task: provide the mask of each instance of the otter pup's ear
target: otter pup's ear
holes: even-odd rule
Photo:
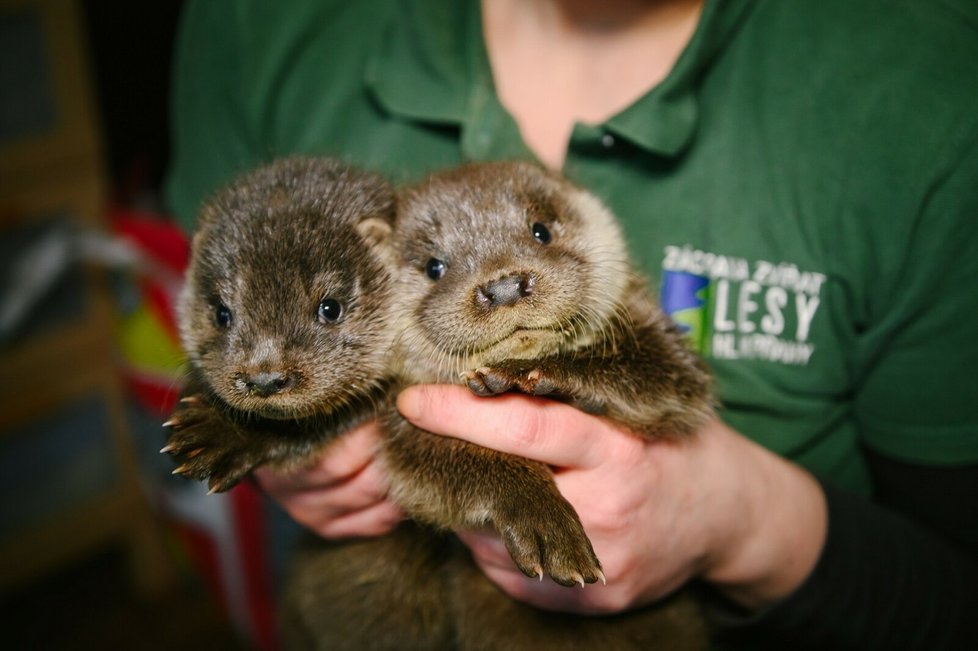
[[[356,224],[356,229],[360,236],[364,239],[370,247],[389,246],[389,242],[392,232],[392,228],[389,219],[383,215],[373,215],[364,218]]]
[[[389,216],[384,214],[378,214],[364,218],[356,224],[355,229],[367,245],[369,249],[377,255],[388,270],[392,270],[397,265],[397,258],[395,254],[392,235],[392,224]]]

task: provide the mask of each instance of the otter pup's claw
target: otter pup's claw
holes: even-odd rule
[[[497,395],[506,391],[515,390],[531,395],[549,395],[562,393],[561,384],[553,375],[553,371],[548,371],[537,365],[527,368],[528,361],[523,360],[506,360],[490,367],[483,367],[462,374],[470,389],[477,395],[484,396]]]
[[[602,579],[601,567],[589,540],[572,507],[557,494],[551,499],[538,497],[535,504],[506,504],[492,519],[517,567],[527,576],[539,579],[543,573],[547,574],[557,583],[565,586],[582,585]]]
[[[233,486],[235,482],[231,482],[212,476],[208,482],[208,495],[224,492]]]
[[[482,367],[477,369],[463,373],[463,377],[467,382],[468,386],[473,393],[480,396],[488,396],[497,395],[505,392],[513,388],[516,383],[512,376],[495,368]]]
[[[211,475],[208,480],[208,494],[222,493],[228,491],[240,482],[245,473],[232,470]]]

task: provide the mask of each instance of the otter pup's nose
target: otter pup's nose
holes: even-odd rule
[[[259,372],[249,377],[245,378],[245,384],[249,392],[262,397],[266,397],[277,393],[287,388],[292,382],[291,377],[281,372],[274,371],[272,372]]]
[[[530,274],[514,274],[480,286],[476,290],[476,298],[481,307],[492,308],[514,304],[522,298],[529,296],[533,293],[534,279]]]

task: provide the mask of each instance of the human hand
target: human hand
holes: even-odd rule
[[[403,512],[387,498],[389,483],[377,452],[380,439],[380,431],[375,421],[353,429],[328,446],[322,458],[312,466],[283,471],[265,465],[255,470],[253,474],[259,485],[289,513],[300,524],[326,538],[339,538],[382,535],[392,530],[403,518]]]
[[[785,595],[801,583],[814,566],[825,536],[825,507],[820,488],[808,474],[749,441],[715,419],[684,441],[645,440],[619,429],[611,423],[558,402],[512,394],[489,399],[474,397],[462,387],[420,386],[402,391],[397,404],[403,415],[423,429],[547,463],[553,467],[557,487],[577,511],[601,562],[607,582],[578,590],[530,579],[517,570],[501,542],[493,534],[460,532],[486,576],[513,597],[544,609],[596,614],[616,612],[655,601],[697,576],[711,582],[733,599],[748,607],[759,607]]]

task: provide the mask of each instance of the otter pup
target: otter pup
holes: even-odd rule
[[[595,197],[555,175],[523,162],[474,164],[437,174],[400,193],[393,242],[399,260],[396,268],[398,374],[402,383],[462,382],[480,396],[512,390],[555,397],[619,422],[640,437],[681,437],[690,433],[711,414],[710,381],[702,363],[686,347],[679,332],[653,303],[640,276],[631,265],[615,218]],[[391,477],[392,497],[418,521],[436,528],[407,524],[387,537],[350,543],[325,543],[304,553],[288,592],[288,635],[296,648],[349,649],[600,649],[703,648],[707,639],[695,605],[686,595],[630,613],[599,619],[538,611],[505,597],[478,571],[463,547],[438,531],[490,526],[499,532],[518,567],[530,577],[548,575],[565,586],[603,580],[599,562],[572,506],[557,492],[549,468],[541,464],[424,432],[391,411],[384,416],[386,436],[383,452]]]
[[[465,166],[429,178],[423,185],[404,192],[399,204],[393,244],[401,257],[397,272],[398,305],[404,311],[397,324],[401,379],[408,383],[457,382],[460,376],[480,396],[514,390],[563,398],[592,413],[603,414],[642,436],[683,436],[705,420],[711,409],[708,375],[666,316],[654,306],[640,276],[629,265],[625,246],[614,216],[593,196],[529,164],[499,163]],[[492,525],[500,531],[519,569],[532,576],[547,574],[564,585],[591,583],[601,578],[600,568],[572,510],[554,489],[548,468],[421,432],[394,421],[386,450],[395,498],[414,515],[454,529]],[[426,466],[425,482],[411,481],[420,451],[428,460],[441,453],[440,475]],[[475,480],[460,481],[455,470],[462,453]]]
[[[348,427],[375,414],[376,405],[384,401],[391,378],[387,360],[392,341],[390,322],[390,274],[381,251],[393,223],[394,199],[392,187],[380,177],[325,158],[299,157],[278,160],[240,177],[203,206],[192,246],[192,256],[178,310],[182,343],[190,365],[183,401],[166,425],[172,429],[165,451],[173,455],[180,464],[174,472],[198,479],[208,479],[212,491],[225,491],[262,463],[294,464],[306,460]]]

